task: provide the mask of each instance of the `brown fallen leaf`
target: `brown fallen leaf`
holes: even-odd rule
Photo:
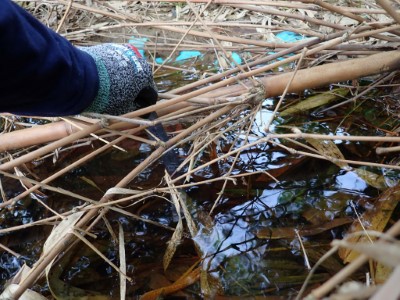
[[[200,267],[198,267],[185,274],[175,282],[168,286],[151,291],[144,294],[140,297],[140,300],[155,300],[162,296],[171,294],[181,290],[194,283],[199,280],[201,269],[200,271]]]

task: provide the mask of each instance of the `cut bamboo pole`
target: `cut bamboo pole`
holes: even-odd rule
[[[0,135],[0,152],[8,151],[14,149],[26,147],[33,145],[39,145],[51,141],[60,139],[64,137],[72,134],[78,131],[75,127],[70,124],[66,122],[60,121],[62,122],[54,122],[43,125],[39,125],[32,127],[24,129],[14,131]],[[82,124],[81,125],[86,127],[86,125]],[[49,140],[50,136],[52,138]]]
[[[323,65],[307,69],[299,70],[292,83],[289,88],[289,92],[294,93],[309,89],[327,85],[331,83],[341,82],[345,81],[382,73],[389,72],[400,69],[400,51],[391,51],[376,54],[371,56],[340,62]],[[266,93],[265,98],[270,97],[279,96],[286,86],[292,75],[292,72],[289,73],[261,78],[260,81],[264,84]],[[240,95],[247,89],[241,85],[234,85],[203,94],[203,97],[210,98],[217,98],[226,95],[227,93]]]
[[[27,154],[0,165],[0,170],[4,171],[20,165],[27,162],[31,161],[51,152],[58,148],[62,147],[75,141],[79,139],[87,136],[102,128],[101,123],[96,123],[70,135],[65,136],[61,139],[40,148]],[[59,124],[61,125],[56,125],[62,127],[66,125]],[[7,135],[2,135],[7,139],[9,138],[5,136]]]

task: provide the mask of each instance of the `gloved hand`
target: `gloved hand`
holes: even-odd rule
[[[97,46],[85,47],[79,47],[79,49],[86,52],[94,58],[99,74],[99,88],[98,93],[94,101],[84,112],[91,112],[108,114],[113,115],[121,115],[156,103],[157,99],[157,91],[153,79],[151,67],[141,55],[136,48],[128,44],[123,45],[115,44],[102,44]]]

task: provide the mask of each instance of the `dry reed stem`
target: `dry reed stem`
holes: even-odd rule
[[[357,21],[360,23],[365,23],[368,21],[362,17],[354,14],[348,11],[347,11],[341,7],[333,5],[329,3],[319,0],[302,0],[303,3],[312,3],[322,7],[332,12],[337,13]],[[385,26],[381,24],[376,23],[370,25],[374,27],[375,28],[384,28]],[[396,14],[392,8],[391,12],[395,14]],[[390,11],[389,13],[388,11],[389,15],[391,15]],[[379,1],[377,1],[378,3],[379,5]],[[398,32],[397,35],[399,34]]]
[[[183,34],[181,38],[176,45],[169,55],[164,61],[161,66],[157,68],[154,72],[155,73],[162,68],[167,61],[169,61],[185,38],[189,33],[193,27],[200,18],[200,14],[199,13],[198,15],[196,11],[196,18],[195,19],[190,25],[187,29],[185,33]],[[203,9],[201,13],[203,13],[208,7],[210,3],[211,5],[211,0],[209,0],[205,7]],[[194,11],[195,11],[193,8],[191,9]]]
[[[273,15],[278,15],[290,18],[301,20],[301,21],[313,23],[317,25],[339,30],[345,30],[349,28],[339,24],[330,23],[325,21],[312,18],[307,16],[296,14],[289,13],[273,9],[264,8],[248,5],[231,5],[238,8],[250,10]],[[393,41],[397,43],[398,39],[379,34],[373,34],[372,36],[379,39],[386,41]]]
[[[312,0],[299,0],[295,2],[291,1],[285,1],[251,0],[251,2],[248,0],[213,0],[214,3],[219,4],[225,5],[240,4],[248,4],[257,5],[272,6],[282,8],[289,8],[309,10],[316,11],[320,11],[320,9],[317,5],[313,5],[298,3],[296,2],[305,2],[303,3],[315,2]],[[342,10],[352,13],[365,14],[387,14],[386,10],[380,9],[371,8],[353,7],[342,7]],[[165,3],[179,3],[186,2],[186,0],[166,0]],[[209,0],[191,0],[191,2],[196,3],[207,3]],[[157,2],[161,2],[158,0],[144,0],[141,2]],[[24,0],[17,0],[20,1]],[[31,0],[29,1],[35,1]]]
[[[73,142],[78,139],[82,138],[100,129],[101,129],[101,124],[100,123],[89,126],[82,130],[72,134],[52,143],[42,147],[27,154],[19,157],[11,161],[4,163],[0,165],[0,170],[7,170],[33,160],[55,150],[56,149],[64,146]]]
[[[245,132],[243,140],[247,141],[250,135],[251,130],[252,130],[251,126],[246,125],[249,124],[254,124],[257,112],[261,109],[262,103],[261,101],[257,106],[253,108],[251,112],[244,118],[240,121],[242,124],[239,129],[239,133],[243,131],[245,126],[247,126],[247,129]],[[219,193],[217,198],[214,203],[209,212],[209,216],[211,216],[214,210],[217,206],[221,199],[223,195],[228,182],[228,178],[232,180],[230,177],[238,160],[240,155],[239,151],[235,156],[228,171],[223,175],[228,177],[223,182],[223,185]],[[238,133],[233,141],[229,151],[232,151],[233,147],[239,141],[240,134]],[[232,129],[228,127],[225,131],[221,132],[220,130],[220,135],[228,132]],[[217,135],[213,140],[218,137]],[[237,124],[238,122],[236,122],[235,125]]]
[[[70,1],[62,18],[56,30],[54,31],[58,33],[59,33],[59,32],[61,28],[64,24],[72,6],[74,0],[70,0]]]
[[[63,251],[65,250],[66,246],[70,244],[73,240],[73,234],[68,234],[63,237],[59,244],[46,254],[48,255],[43,258],[40,264],[35,265],[21,284],[18,289],[14,294],[14,298],[19,298],[24,292],[27,289],[34,283],[49,263]],[[170,147],[179,142],[183,137],[206,124],[214,120],[224,114],[228,113],[233,108],[230,106],[226,106],[208,116],[203,120],[193,125],[183,132],[166,142],[165,147]],[[164,147],[159,147],[147,158],[120,181],[115,187],[124,187],[135,177],[164,153],[165,149]],[[96,216],[98,216],[98,209],[93,209],[88,211],[76,225],[77,228],[83,228]],[[106,195],[98,202],[103,203],[108,202],[112,197]],[[102,210],[101,214],[103,214],[108,210]]]
[[[274,142],[273,139],[307,139],[330,140],[357,141],[372,142],[385,141],[400,142],[400,137],[386,137],[366,136],[347,136],[325,135],[319,134],[297,133],[293,133],[291,134],[269,134],[266,138],[261,138],[254,142],[250,143],[221,155],[221,156],[195,168],[181,176],[176,177],[173,181],[174,182],[184,179],[184,177],[211,165],[223,159],[225,159],[237,153],[258,145],[265,143],[272,143],[287,150],[290,153],[295,154],[299,154],[325,160],[338,161],[350,164],[370,166],[400,170],[400,166],[366,162],[362,162],[350,160],[339,160],[336,158],[331,158],[324,156],[296,150]],[[391,140],[386,140],[388,138]]]
[[[392,17],[399,25],[400,23],[400,15],[396,11],[388,0],[376,0],[376,2]]]
[[[0,208],[3,208],[9,205],[13,205],[17,201],[22,199],[42,186],[42,184],[47,184],[63,175],[69,171],[87,162],[91,159],[102,153],[108,149],[112,146],[120,142],[126,138],[125,136],[122,136],[110,142],[95,150],[81,158],[70,164],[66,167],[43,180],[39,184],[35,185],[24,192],[11,199],[0,204]],[[130,133],[132,134],[139,130],[133,129]]]
[[[289,89],[292,84],[295,77],[298,71],[302,64],[302,62],[308,50],[307,48],[304,48],[302,52],[298,62],[297,62],[295,70],[293,71],[289,80],[287,83],[285,88],[270,118],[265,125],[264,128],[265,131],[268,132],[270,131],[269,128],[277,114],[283,102],[284,101]]]

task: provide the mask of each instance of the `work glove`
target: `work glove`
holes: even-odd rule
[[[111,44],[104,44],[88,47],[80,47],[78,48],[92,56],[96,64],[99,76],[99,89],[96,97],[93,103],[83,112],[91,112],[114,115],[121,115],[156,103],[157,99],[157,92],[152,73],[151,67],[141,55],[136,48],[131,45],[127,44],[122,45],[109,43]]]

